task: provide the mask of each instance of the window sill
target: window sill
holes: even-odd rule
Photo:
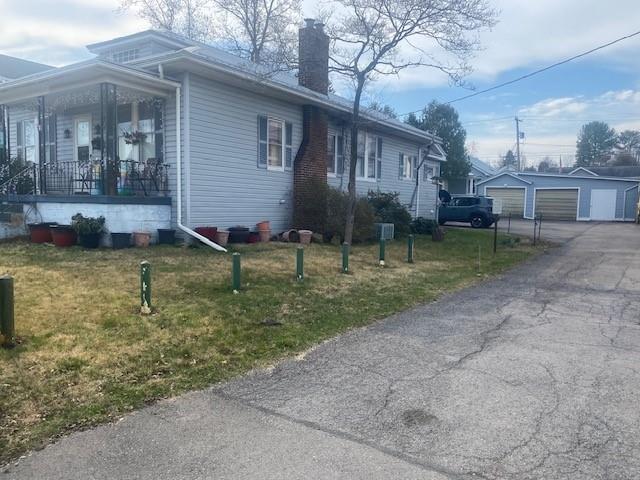
[[[357,177],[356,178],[357,181],[362,181],[371,183],[375,183],[378,182],[378,179],[373,178]]]

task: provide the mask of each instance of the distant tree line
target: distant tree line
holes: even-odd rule
[[[585,167],[610,165],[617,166],[625,166],[638,165],[640,161],[640,131],[634,130],[625,130],[618,133],[605,122],[593,121],[582,126],[577,138],[576,165]]]

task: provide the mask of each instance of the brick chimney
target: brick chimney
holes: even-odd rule
[[[294,162],[294,204],[293,221],[296,228],[310,229],[316,232],[323,232],[326,222],[326,183],[326,165],[328,130],[328,117],[326,111],[313,105],[304,105],[303,110],[303,139]],[[305,26],[299,29],[299,71],[298,80],[300,85],[327,96],[329,84],[328,74],[329,38],[324,31],[322,23],[316,23],[314,19],[305,19]]]
[[[315,91],[327,95],[329,83],[328,74],[329,48],[329,38],[324,31],[323,23],[316,23],[314,19],[305,19],[305,26],[299,29],[299,71],[298,80],[300,85]]]

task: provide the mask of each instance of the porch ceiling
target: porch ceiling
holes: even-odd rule
[[[169,80],[159,78],[149,73],[128,67],[98,60],[90,60],[88,61],[33,75],[11,82],[0,84],[0,104],[12,103],[44,95],[72,90],[77,88],[106,82],[139,90],[158,96],[165,97],[171,95],[180,84]]]

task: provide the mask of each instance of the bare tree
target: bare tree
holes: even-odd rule
[[[132,10],[145,20],[149,22],[152,27],[180,34],[192,40],[207,41],[213,39],[213,23],[212,0],[121,0],[120,9],[121,13]]]
[[[297,27],[301,19],[300,6],[300,0],[213,0],[219,12],[218,23],[219,36],[231,52],[248,59],[258,64],[268,65],[277,69],[290,69],[295,65],[297,56]]]
[[[300,0],[121,0],[121,11],[132,10],[150,23],[152,27],[177,33],[185,36],[190,39],[207,42],[216,40],[228,51],[259,64],[268,66],[270,70],[290,69],[295,65],[297,56],[297,26],[300,20]]]
[[[353,231],[356,199],[356,171],[358,140],[358,132],[360,125],[360,104],[363,92],[368,83],[380,75],[397,75],[406,68],[420,66],[432,67],[444,73],[454,82],[459,83],[464,75],[470,72],[468,61],[472,53],[480,47],[477,33],[480,29],[492,27],[495,23],[496,12],[490,8],[486,0],[334,0],[334,15],[327,19],[328,31],[332,41],[331,70],[352,80],[355,89],[352,112],[350,161],[348,187],[349,199],[344,241],[351,243]]]

